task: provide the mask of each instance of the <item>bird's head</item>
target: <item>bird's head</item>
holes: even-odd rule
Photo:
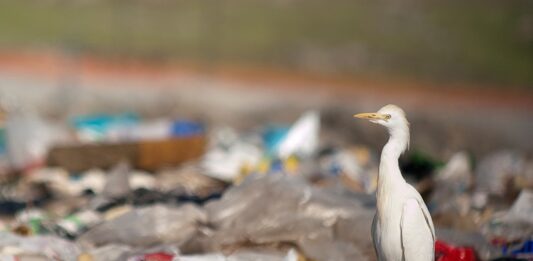
[[[399,107],[395,105],[390,104],[383,107],[376,112],[368,113],[363,113],[355,114],[354,117],[368,120],[374,123],[379,124],[385,126],[388,130],[390,135],[393,136],[400,137],[406,141],[406,147],[408,147],[409,141],[409,123],[406,118],[405,112]]]
[[[363,119],[367,119],[372,122],[378,124],[382,125],[388,128],[400,128],[408,126],[408,122],[402,109],[395,105],[390,104],[381,108],[379,111],[370,113],[361,113],[354,115],[354,117]]]

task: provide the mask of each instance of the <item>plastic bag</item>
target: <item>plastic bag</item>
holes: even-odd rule
[[[437,240],[435,244],[436,260],[439,261],[477,261],[475,253],[473,248],[467,247],[457,247],[449,245],[444,242]]]
[[[437,239],[442,242],[446,242],[453,245],[458,246],[472,247],[475,251],[478,256],[481,260],[488,260],[500,256],[501,251],[490,243],[481,233],[477,232],[466,232],[459,230],[438,228],[437,227],[436,232]]]
[[[230,255],[226,255],[213,253],[212,254],[192,255],[177,256],[171,261],[298,261],[299,259],[298,253],[294,249],[290,249],[286,254],[267,252],[239,251]]]
[[[114,244],[110,244],[91,250],[89,253],[93,260],[94,261],[114,261],[125,260],[129,252],[132,251],[132,248],[126,245]]]
[[[377,187],[378,166],[375,160],[372,156],[367,147],[352,147],[352,148],[335,151],[322,156],[320,159],[320,165],[322,172],[334,176],[340,176],[344,186],[350,188],[352,191],[368,193],[373,193]]]
[[[14,114],[10,114],[6,122],[7,149],[10,162],[16,169],[22,169],[43,163],[47,152],[51,145],[59,142],[63,142],[68,139],[69,135],[67,134],[65,129],[47,122],[46,122],[34,115]]]
[[[197,231],[198,225],[205,222],[207,218],[204,212],[196,206],[187,204],[180,207],[176,207],[163,205],[154,205],[135,209],[107,222],[98,225],[79,237],[79,241],[82,245],[91,246],[99,246],[112,243],[117,244],[124,244],[138,247],[169,243],[183,243],[190,239]]]
[[[0,232],[0,249],[15,248],[21,253],[30,254],[43,254],[47,257],[53,260],[76,260],[81,251],[77,245],[68,241],[52,236],[42,236],[22,237],[6,232]]]
[[[108,175],[106,183],[102,192],[102,196],[109,198],[117,198],[126,196],[130,191],[129,174],[131,170],[130,165],[126,162],[121,162],[112,169]]]
[[[467,214],[471,206],[470,197],[467,193],[473,183],[472,168],[468,156],[465,152],[460,152],[453,155],[443,168],[437,171],[435,177],[435,181],[436,185],[432,194],[429,205],[430,209],[433,214],[445,214],[459,215],[463,216]]]
[[[529,238],[533,235],[533,190],[523,190],[510,209],[506,212],[495,213],[491,221],[489,222],[482,228],[484,233],[497,241],[503,241],[503,243],[514,241],[520,241]]]
[[[482,160],[476,170],[476,190],[484,192],[494,195],[503,196],[506,192],[506,186],[510,181],[524,172],[525,160],[523,156],[518,153],[511,151],[502,151],[495,153],[488,156]]]
[[[57,197],[70,197],[82,195],[84,192],[89,190],[97,194],[103,191],[106,180],[106,176],[103,171],[95,169],[83,173],[79,178],[75,179],[65,170],[61,168],[42,168],[34,171],[30,174],[27,180],[29,183],[36,184],[43,184]]]
[[[224,194],[222,200],[209,203],[205,206],[211,222],[216,228],[213,237],[213,243],[216,248],[223,248],[228,246],[249,243],[260,245],[274,243],[289,243],[296,244],[305,256],[318,260],[366,260],[366,256],[362,253],[361,249],[371,249],[370,228],[373,215],[372,211],[363,207],[359,202],[346,197],[313,188],[299,178],[280,175],[269,175],[261,178],[249,179],[241,185],[230,189]]]
[[[211,148],[204,157],[201,164],[204,174],[217,179],[230,182],[236,179],[244,168],[257,165],[261,158],[262,152],[257,145],[243,138],[237,136],[237,133],[230,129],[224,129],[215,133]]]
[[[290,156],[295,155],[305,158],[313,155],[318,147],[320,126],[320,116],[318,112],[314,111],[309,111],[300,117],[292,126],[282,141],[279,143],[277,151],[277,156],[281,158],[286,158]]]

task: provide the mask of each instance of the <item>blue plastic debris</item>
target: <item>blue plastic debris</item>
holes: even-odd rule
[[[273,155],[277,150],[279,145],[285,138],[290,128],[286,126],[270,126],[265,129],[262,136],[265,149],[268,155]]]
[[[179,120],[172,123],[170,132],[172,137],[187,137],[204,134],[205,130],[203,124],[193,121],[183,120]]]
[[[140,121],[140,117],[134,113],[125,113],[116,115],[108,114],[96,114],[92,115],[78,116],[72,119],[71,123],[78,132],[82,137],[84,139],[90,140],[92,141],[105,139],[109,132],[118,128],[129,128],[138,125]]]
[[[533,239],[532,241],[531,239],[526,241],[521,244],[515,245],[505,245],[502,250],[504,256],[507,256],[521,258],[526,258],[529,260],[533,260]]]

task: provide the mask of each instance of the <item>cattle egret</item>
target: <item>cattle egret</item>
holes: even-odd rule
[[[361,113],[353,116],[357,118],[367,119],[374,123],[385,126],[391,136],[382,151],[379,169],[378,184],[376,195],[377,200],[376,213],[373,220],[372,229],[372,237],[377,257],[381,261],[434,261],[434,253],[435,234],[432,220],[427,208],[420,194],[402,178],[397,158],[409,147],[409,124],[402,109],[394,105],[386,105],[375,113]]]

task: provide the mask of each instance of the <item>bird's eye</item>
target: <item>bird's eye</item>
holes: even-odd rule
[[[385,119],[388,120],[392,117],[391,116],[390,114],[385,114]]]

